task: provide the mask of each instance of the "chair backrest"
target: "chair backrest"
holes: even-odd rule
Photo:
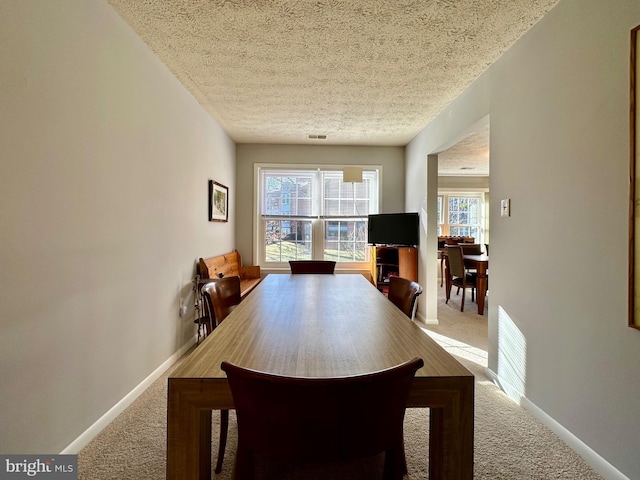
[[[447,246],[447,266],[450,272],[453,277],[465,277],[465,273],[463,253],[461,246]]]
[[[423,291],[422,287],[416,282],[400,277],[394,276],[389,279],[388,299],[394,303],[399,308],[411,319],[413,319],[417,305],[417,298]]]
[[[481,244],[470,244],[462,243],[458,245],[460,245],[464,254],[467,255],[481,255],[482,253],[482,248]]]
[[[305,274],[333,274],[335,269],[336,261],[314,260],[296,260],[294,261],[289,261],[292,273],[296,274],[300,273]]]
[[[410,387],[416,371],[424,365],[423,359],[415,358],[402,364],[377,372],[356,376],[328,378],[288,377],[251,370],[225,362],[220,366],[227,375],[237,415],[238,435],[238,455],[246,450],[255,455],[263,455],[271,459],[290,462],[329,463],[373,455],[402,445],[403,420]]]
[[[213,280],[203,285],[201,290],[204,300],[205,306],[208,310],[210,317],[215,319],[216,325],[220,324],[231,312],[235,306],[239,304],[241,300],[240,276],[232,276]]]
[[[200,258],[198,264],[198,272],[201,278],[210,278],[212,279],[239,275],[242,270],[242,260],[239,251],[235,250],[232,252],[214,257],[206,258]]]

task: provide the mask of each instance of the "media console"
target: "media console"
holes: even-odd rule
[[[397,276],[418,282],[418,265],[417,248],[408,246],[371,246],[370,256],[371,266],[371,275],[374,285],[382,292],[386,294],[388,289],[390,276]]]

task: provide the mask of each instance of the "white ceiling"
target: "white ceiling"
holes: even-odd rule
[[[486,124],[484,127],[480,127],[475,131],[448,149],[438,154],[438,174],[441,176],[489,176],[489,139],[490,125]]]
[[[235,141],[239,143],[370,145],[405,145],[480,75],[523,34],[560,0],[135,0],[107,0],[113,7]],[[326,140],[308,139],[308,135],[326,135]]]

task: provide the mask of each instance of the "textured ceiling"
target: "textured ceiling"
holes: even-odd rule
[[[366,145],[405,145],[480,75],[525,32],[556,4],[557,0],[355,0],[107,0],[114,8],[237,143],[256,143]],[[308,135],[326,135],[326,140],[308,139]]]
[[[477,130],[465,138],[448,149],[438,154],[438,174],[441,176],[489,176],[489,133],[490,127],[487,123],[487,125]]]

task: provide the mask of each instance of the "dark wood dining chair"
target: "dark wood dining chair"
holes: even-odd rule
[[[220,324],[233,310],[241,301],[240,276],[231,276],[213,280],[205,284],[201,289],[205,307],[209,316],[214,322],[214,328]],[[229,418],[229,410],[221,410],[220,429],[218,456],[215,470],[216,474],[221,472],[225,453],[228,430]]]
[[[212,280],[204,285],[201,289],[203,296],[205,307],[215,324],[213,328],[221,323],[233,310],[241,301],[241,297],[240,276],[231,276]]]
[[[227,375],[237,415],[238,439],[234,479],[239,480],[253,479],[256,468],[268,459],[269,467],[303,468],[307,466],[330,468],[339,463],[368,459],[384,452],[384,469],[380,476],[386,480],[400,480],[405,470],[403,439],[403,422],[410,386],[416,371],[424,365],[423,359],[416,358],[385,370],[355,376],[330,378],[287,377],[252,370],[225,362],[220,366]],[[267,472],[266,478],[280,478]]]
[[[409,318],[413,320],[417,307],[417,298],[423,291],[422,287],[417,282],[400,277],[394,276],[389,279],[388,299],[404,312]]]
[[[335,270],[336,261],[314,260],[293,260],[289,262],[292,274],[333,274]]]
[[[482,255],[482,245],[473,243],[473,244],[460,243],[461,249],[462,247],[463,254],[468,255]]]
[[[446,274],[446,303],[449,302],[452,286],[462,288],[461,306],[460,311],[464,312],[465,295],[467,287],[472,290],[472,301],[474,300],[474,296],[476,285],[476,277],[468,272],[464,265],[464,255],[461,246],[448,246],[447,249],[445,274]]]

